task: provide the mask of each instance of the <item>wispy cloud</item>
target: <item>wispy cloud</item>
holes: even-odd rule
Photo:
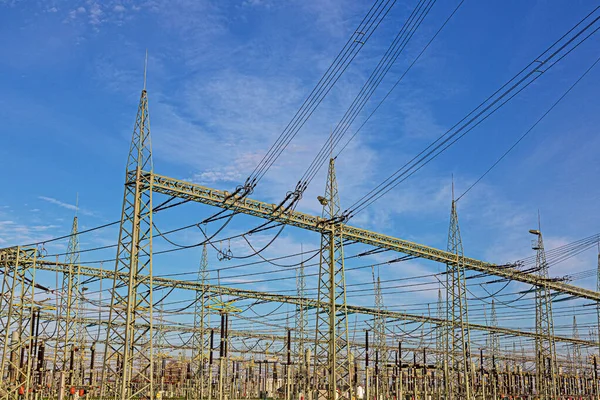
[[[43,196],[38,196],[38,198],[45,201],[58,206],[66,209],[75,211],[83,215],[92,216],[97,216],[97,214],[93,212],[77,206],[73,204],[67,203],[51,197]]]

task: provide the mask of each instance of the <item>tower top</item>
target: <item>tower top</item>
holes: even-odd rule
[[[147,48],[145,54],[144,72],[143,88],[144,92],[146,89],[146,85],[147,69],[148,53]]]

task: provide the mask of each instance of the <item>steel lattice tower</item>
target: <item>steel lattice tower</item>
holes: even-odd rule
[[[383,296],[381,290],[381,285],[379,273],[375,277],[375,270],[372,266],[372,275],[374,287],[375,307],[377,313],[374,317],[374,323],[373,327],[374,337],[374,349],[378,355],[377,360],[379,364],[379,376],[374,377],[377,379],[376,383],[380,394],[382,394],[385,387],[387,387],[385,368],[388,360],[388,356],[386,344],[385,323],[385,319],[381,313],[384,309]]]
[[[550,289],[542,283],[549,281],[548,268],[546,261],[543,239],[540,229],[529,231],[538,237],[534,242],[533,248],[536,252],[536,269],[541,280],[542,285],[536,287],[536,333],[538,336],[536,339],[536,387],[539,397],[543,400],[555,399],[557,396],[556,389],[556,349],[554,337],[554,329],[552,307],[552,300]]]
[[[2,299],[0,306],[2,313],[2,330],[0,334],[2,338],[2,356],[0,366],[0,399],[5,400],[21,399],[26,400],[30,398],[30,391],[35,357],[34,336],[33,338],[36,315],[39,320],[39,309],[35,303],[35,267],[38,255],[37,248],[14,247],[5,250],[0,256],[3,266],[3,286]],[[27,353],[25,364],[21,362],[21,355]],[[23,396],[18,396],[21,388],[24,392]],[[27,265],[32,262],[33,268]]]
[[[194,366],[193,385],[193,399],[204,399],[204,389],[209,384],[206,380],[206,362],[207,352],[210,345],[208,331],[209,333],[210,315],[206,312],[207,306],[206,291],[204,287],[208,282],[209,277],[208,266],[208,257],[206,244],[204,244],[197,279],[203,286],[203,290],[196,292],[194,316],[194,331],[192,339],[192,365]]]
[[[72,227],[64,263],[68,265],[68,273],[63,274],[62,291],[60,306],[60,315],[64,317],[59,320],[57,347],[56,351],[60,353],[61,370],[66,373],[68,372],[67,381],[68,385],[75,385],[80,383],[80,368],[76,368],[70,369],[70,358],[72,353],[75,358],[75,347],[81,347],[80,341],[81,339],[80,325],[78,322],[79,316],[80,300],[79,275],[80,262],[78,231],[78,218],[76,214],[73,220]]]
[[[446,348],[446,358],[448,382],[446,386],[448,391],[447,399],[460,399],[471,400],[473,392],[470,371],[471,367],[470,352],[470,334],[468,326],[468,309],[467,305],[464,260],[464,251],[461,237],[455,200],[453,195],[447,250],[455,255],[455,262],[447,264],[446,284],[447,290],[447,318],[450,324],[447,331]]]
[[[573,343],[572,361],[573,363],[572,370],[574,374],[578,374],[580,371],[581,366],[582,368],[581,348],[579,344]],[[572,338],[578,340],[579,338],[579,332],[577,324],[576,315],[573,315]]]
[[[441,324],[436,326],[435,330],[436,336],[436,365],[439,370],[443,372],[444,356],[444,350],[446,349],[445,340],[446,339],[445,334],[446,327]],[[438,288],[437,313],[436,317],[439,319],[445,319],[446,317],[444,307],[444,298],[443,300],[441,285]]]
[[[155,366],[154,364],[155,382],[158,390],[163,391],[165,390],[164,385],[166,370],[166,362],[169,356],[166,352],[166,338],[164,312],[164,299],[160,302],[160,306],[158,318],[158,326],[155,325],[155,331],[154,348],[157,352],[154,356]]]
[[[498,333],[491,331],[489,334],[489,350],[491,354],[492,359],[499,360],[500,350],[500,343]],[[494,299],[492,299],[491,304],[491,315],[490,326],[494,328],[498,328],[498,322],[496,308]]]
[[[111,293],[111,302],[105,346],[101,391],[101,398],[111,397],[121,400],[143,397],[154,398],[153,375],[153,350],[152,337],[153,333],[152,264],[152,160],[147,92],[144,83],[144,89],[142,90],[127,163],[124,195],[115,268],[115,277]]]
[[[301,304],[296,305],[295,323],[296,345],[296,358],[298,367],[297,374],[297,384],[300,392],[305,393],[307,385],[308,371],[308,366],[305,359],[305,348],[304,344],[307,338],[307,333],[306,306],[302,304],[305,296],[305,290],[306,288],[304,264],[303,259],[296,273],[297,298],[301,299]]]
[[[351,398],[353,391],[350,374],[350,351],[348,333],[347,311],[342,228],[341,223],[336,223],[330,233],[321,234],[321,248],[318,291],[318,300],[329,305],[329,308],[317,308],[316,322],[314,368],[313,372],[316,391],[327,389],[328,393],[328,399],[336,399],[337,387],[343,392],[349,390]],[[326,220],[334,221],[340,216],[341,212],[335,169],[335,158],[330,158],[325,194],[325,197],[318,197],[323,207],[322,217]]]

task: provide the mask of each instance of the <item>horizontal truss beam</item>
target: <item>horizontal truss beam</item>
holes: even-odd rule
[[[152,190],[158,193],[225,209],[321,233],[330,233],[336,222],[329,221],[317,216],[283,208],[276,205],[247,198],[240,199],[237,195],[231,193],[168,177],[146,172],[144,174],[152,177]],[[453,265],[456,261],[456,256],[449,252],[420,244],[355,227],[342,225],[342,233],[344,238],[350,240],[374,246],[441,263]],[[497,265],[464,256],[463,263],[467,269],[537,286],[542,286],[557,292],[600,302],[600,293],[565,283],[523,272],[513,267]]]
[[[197,291],[204,291],[209,294],[236,297],[240,299],[248,299],[261,300],[265,302],[283,303],[303,306],[309,308],[317,308],[318,301],[314,299],[269,293],[251,290],[204,284],[198,282],[186,281],[154,276],[153,281],[155,285],[155,290],[160,287]],[[348,305],[348,314],[379,315],[391,319],[432,324],[433,325],[445,325],[449,322],[444,319],[420,315],[416,315],[387,310],[378,310],[374,308],[352,305]],[[501,327],[495,327],[478,324],[468,323],[470,329],[507,335],[534,338],[539,337],[536,333]],[[79,271],[82,276],[95,277],[101,279],[114,279],[115,270],[110,270],[81,265]],[[68,271],[69,266],[64,263],[42,261],[38,259],[36,267],[42,270],[65,273]],[[587,346],[597,346],[598,342],[559,336],[555,336],[555,340],[561,342],[579,344]],[[321,304],[321,308],[326,306]]]

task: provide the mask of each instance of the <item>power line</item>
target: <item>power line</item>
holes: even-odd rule
[[[519,137],[515,143],[494,162],[488,169],[454,201],[458,201],[477,185],[484,177],[488,175],[490,171],[494,168],[538,125],[572,90],[598,63],[600,60],[599,56],[594,62],[550,107],[524,134]]]
[[[598,31],[598,22],[600,18],[597,14],[600,7],[597,7],[514,76],[457,123],[378,185],[363,196],[344,212],[345,219],[349,219],[376,201],[422,168],[488,118],[536,80]]]
[[[236,194],[243,190],[247,193],[251,192],[256,185],[271,167],[310,117],[339,79],[390,11],[397,0],[377,0],[357,27],[320,80],[291,120],[246,180],[244,187],[236,189]]]

